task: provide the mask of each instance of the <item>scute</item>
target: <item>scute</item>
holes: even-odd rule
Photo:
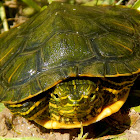
[[[47,90],[63,80],[69,77],[85,76],[92,77],[113,77],[129,75],[140,72],[140,13],[132,9],[113,6],[100,6],[88,7],[76,6],[57,2],[53,2],[48,8],[32,18],[21,26],[6,33],[0,36],[0,101],[7,102],[19,102],[37,95],[43,91]]]

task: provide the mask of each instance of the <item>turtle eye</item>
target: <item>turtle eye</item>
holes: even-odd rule
[[[55,98],[59,99],[58,98],[60,97],[56,94],[54,94]]]
[[[94,100],[96,96],[95,93],[91,93],[90,96],[91,100],[93,101]]]
[[[52,94],[51,96],[55,101],[59,101],[60,100],[58,94]]]
[[[55,100],[58,100],[59,98],[58,94],[54,93],[51,93],[51,97]]]
[[[91,93],[90,95],[91,99],[95,94],[93,93]]]

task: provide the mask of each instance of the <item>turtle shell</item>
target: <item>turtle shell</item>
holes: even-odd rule
[[[23,101],[39,94],[40,93],[49,89],[58,83],[70,77],[86,76],[89,77],[109,77],[128,76],[133,74],[140,73],[140,16],[139,12],[133,9],[125,8],[114,6],[103,6],[85,7],[54,2],[45,10],[36,15],[18,28],[12,29],[8,32],[5,33],[0,36],[0,101],[7,103],[14,103]]]

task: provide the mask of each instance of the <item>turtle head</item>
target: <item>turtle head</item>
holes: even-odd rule
[[[73,122],[81,122],[86,121],[100,113],[101,109],[103,105],[103,98],[98,91],[99,90],[98,83],[97,81],[84,80],[74,79],[75,80],[71,80],[57,84],[55,89],[54,92],[51,93],[51,97],[49,105],[50,110],[51,114],[50,112],[51,119],[66,123]]]

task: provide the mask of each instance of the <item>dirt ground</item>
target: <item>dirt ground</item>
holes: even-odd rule
[[[87,127],[84,127],[84,134],[88,132],[88,135],[86,139],[92,139],[96,138],[102,140],[107,140],[115,138],[115,139],[118,138],[119,140],[123,139],[128,140],[140,140],[140,113],[136,112],[134,109],[130,109],[132,110],[126,111],[122,110],[117,113],[113,114],[112,116],[101,121],[95,124],[93,124]],[[13,116],[7,108],[5,108],[0,114],[0,121],[1,119],[0,128],[0,136],[7,138],[26,137],[33,137],[42,138],[48,140],[77,140],[78,134],[80,134],[80,129],[62,130],[48,130],[40,126],[39,126],[33,122],[30,122],[23,118],[19,116]]]

